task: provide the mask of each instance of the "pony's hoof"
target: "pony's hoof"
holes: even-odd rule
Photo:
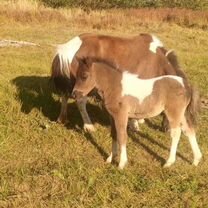
[[[144,119],[140,119],[139,118],[138,123],[142,124],[146,121]]]
[[[66,118],[59,117],[57,120],[57,123],[64,124],[66,124],[68,122]]]
[[[161,128],[163,132],[167,132],[170,131],[170,128],[168,123],[164,123],[163,121],[162,126]]]
[[[96,130],[96,129],[93,124],[84,124],[84,131],[89,132],[95,132]]]
[[[129,121],[129,125],[128,125],[130,130],[135,131],[133,132],[138,132],[139,130],[139,125],[137,120],[133,119]]]

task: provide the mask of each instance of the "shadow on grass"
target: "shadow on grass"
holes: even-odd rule
[[[152,156],[158,161],[162,164],[160,165],[164,165],[166,161],[167,160],[157,154],[158,153],[154,151],[141,141],[137,138],[136,137],[135,133],[129,132],[129,135],[133,142],[137,143],[139,145]],[[137,132],[136,134],[143,138],[147,139],[149,142],[160,147],[162,149],[168,151],[169,154],[170,149],[171,148],[169,148],[157,141],[156,141],[148,135],[141,132]],[[181,154],[179,153],[177,153],[177,156],[181,158],[184,161],[189,162],[187,163],[191,164],[191,161],[190,161],[185,157]]]
[[[20,101],[22,105],[20,110],[26,114],[30,114],[31,110],[35,108],[42,112],[44,116],[48,118],[51,121],[55,121],[57,118],[60,111],[60,102],[53,98],[53,94],[58,94],[50,82],[50,77],[32,76],[19,76],[12,80],[12,82],[17,88],[17,97]],[[77,131],[77,126],[82,130],[83,123],[75,102],[68,104],[68,118],[69,122],[66,127]],[[103,125],[109,125],[109,120],[106,112],[96,105],[88,104],[87,107],[92,122],[97,122]],[[135,134],[129,131],[129,134],[133,141],[141,146],[151,155],[164,165],[165,159],[160,156],[140,140],[136,138]],[[107,153],[103,149],[96,141],[91,134],[86,133],[85,135],[87,140],[94,146],[103,157],[107,158]],[[139,132],[139,136],[147,139],[151,143],[158,146],[163,149],[169,151],[169,148],[158,142],[153,139],[146,134]],[[153,124],[147,120],[147,125],[152,128],[160,130],[160,127]],[[176,153],[180,158],[190,163],[186,158],[179,153]]]
[[[21,103],[21,111],[25,113],[26,114],[30,114],[31,110],[35,108],[41,111],[49,120],[54,121],[57,117],[60,106],[59,102],[55,100],[52,96],[52,93],[54,93],[54,89],[50,86],[50,77],[32,76],[19,76],[12,80],[12,82],[17,88],[17,97]]]
[[[162,131],[160,132],[164,132],[162,125],[162,121],[160,125],[160,126],[156,124],[148,119],[145,119],[145,124],[149,127],[155,130]]]
[[[44,116],[48,118],[51,121],[56,121],[57,118],[60,112],[61,105],[59,101],[55,99],[53,95],[57,93],[51,81],[49,76],[44,77],[40,76],[19,76],[12,80],[12,82],[17,88],[17,97],[20,101],[22,105],[20,110],[26,114],[30,114],[31,110],[35,108],[42,112]],[[80,114],[78,110],[75,102],[73,102],[68,104],[68,118],[69,122],[66,126],[67,128],[74,129],[77,125],[82,129],[83,123]],[[97,105],[87,104],[87,108],[89,115],[93,122],[97,122],[101,124],[107,125],[108,121],[107,117],[101,109]]]
[[[92,134],[88,133],[85,133],[85,136],[88,141],[93,145],[104,159],[105,161],[107,159],[108,155],[101,146],[97,143]]]

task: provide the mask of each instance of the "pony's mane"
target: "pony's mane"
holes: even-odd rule
[[[89,60],[93,63],[99,63],[104,64],[110,67],[114,70],[120,73],[122,73],[122,71],[121,67],[117,64],[111,61],[96,57],[87,57],[85,58]]]

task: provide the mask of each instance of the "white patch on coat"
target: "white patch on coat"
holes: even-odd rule
[[[128,95],[131,96],[135,97],[140,101],[138,102],[142,103],[144,99],[152,93],[154,84],[156,81],[165,78],[169,78],[173,79],[177,81],[184,87],[183,79],[180,77],[172,75],[167,75],[149,79],[141,79],[137,77],[139,75],[129,73],[129,72],[124,71],[122,74],[122,78],[121,82],[122,88],[122,96]]]
[[[57,48],[57,53],[59,57],[60,61],[60,67],[61,73],[67,75],[68,77],[68,68],[70,64],[71,64],[74,57],[77,52],[81,46],[82,44],[82,40],[77,36],[75,37],[66,43],[64,44],[59,45]]]
[[[152,42],[150,43],[149,50],[153,52],[154,53],[156,53],[157,47],[163,47],[163,44],[156,36],[152,35]]]
[[[121,145],[120,153],[120,157],[119,168],[122,169],[124,168],[128,160],[127,157],[126,145]]]

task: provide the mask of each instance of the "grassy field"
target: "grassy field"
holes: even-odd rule
[[[72,99],[68,105],[70,123],[65,126],[55,123],[60,107],[59,97],[54,91],[49,82],[51,60],[55,52],[54,44],[63,43],[80,33],[91,32],[127,36],[145,32],[153,33],[159,37],[167,47],[175,49],[184,70],[192,82],[197,85],[203,97],[207,97],[208,75],[207,69],[208,63],[208,37],[206,21],[202,21],[204,26],[185,27],[173,22],[169,23],[157,20],[153,21],[149,20],[142,23],[142,19],[135,15],[121,17],[128,12],[120,10],[114,14],[110,11],[94,12],[88,15],[80,10],[61,11],[41,8],[37,13],[38,6],[5,5],[0,5],[0,39],[8,39],[30,41],[38,44],[41,46],[9,47],[0,48],[0,207],[4,208],[9,207],[29,208],[44,207],[71,207],[82,208],[95,207],[112,208],[116,207],[173,208],[183,207],[188,208],[208,207],[208,139],[207,135],[208,117],[208,111],[204,108],[200,114],[197,134],[199,143],[204,157],[198,167],[193,167],[191,163],[193,158],[190,146],[186,138],[182,136],[178,150],[177,161],[171,168],[165,169],[162,166],[169,153],[170,141],[169,135],[160,131],[160,124],[161,118],[152,119],[141,125],[141,131],[137,133],[129,132],[128,148],[129,164],[123,171],[118,170],[117,164],[110,165],[105,164],[105,160],[110,152],[111,146],[109,123],[106,113],[102,110],[101,105],[92,100],[88,105],[89,113],[98,130],[91,135],[83,132],[81,117]]]

